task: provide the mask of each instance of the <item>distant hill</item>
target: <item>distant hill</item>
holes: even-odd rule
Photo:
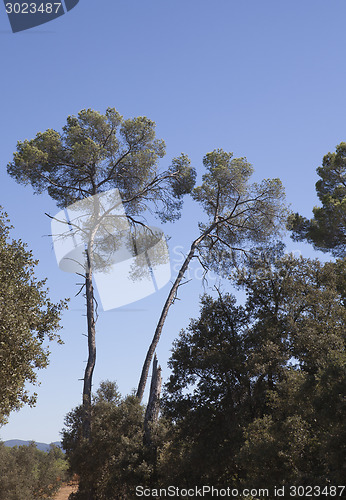
[[[15,440],[10,440],[4,441],[5,446],[11,447],[16,446],[27,446],[29,445],[31,441],[18,440],[14,439]],[[44,443],[35,442],[36,445],[39,450],[43,451],[48,452],[50,447],[50,444]],[[61,443],[62,442],[55,442],[51,444],[53,444],[61,448],[62,450]]]

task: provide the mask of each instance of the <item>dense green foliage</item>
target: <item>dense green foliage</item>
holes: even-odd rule
[[[82,437],[82,424],[83,410],[80,405],[66,416],[62,443],[70,463],[71,471],[78,474],[80,478],[80,489],[72,498],[80,500],[87,498],[92,491],[95,499],[106,500],[132,498],[135,485],[148,481],[152,471],[151,466],[145,461],[145,450],[143,444],[143,432],[144,410],[135,396],[121,397],[116,388],[115,384],[107,381],[102,383],[93,399],[91,437],[90,441]]]
[[[173,372],[166,387],[165,415],[173,421],[172,437],[162,464],[164,476],[181,484],[224,484],[234,483],[259,487],[272,487],[278,484],[338,484],[345,476],[346,409],[345,402],[346,369],[345,336],[346,327],[345,286],[340,282],[338,272],[343,263],[322,265],[319,261],[284,255],[278,250],[250,259],[245,266],[233,275],[233,281],[248,294],[245,306],[236,306],[234,298],[227,295],[216,300],[207,297],[203,299],[200,319],[192,321],[187,331],[183,331],[175,344],[170,362]]]
[[[10,448],[0,442],[0,500],[23,500],[48,499],[52,498],[67,476],[67,470],[68,466],[63,452],[56,446],[52,445],[48,453],[38,450],[34,442],[27,446],[22,446]]]
[[[5,213],[0,213],[0,381],[0,425],[4,423],[11,411],[19,409],[26,403],[33,405],[36,400],[36,394],[30,395],[24,387],[26,382],[35,383],[37,379],[36,369],[45,368],[48,364],[49,350],[44,344],[45,340],[61,342],[57,334],[61,311],[67,305],[63,302],[55,304],[49,300],[45,286],[45,280],[39,281],[35,278],[35,267],[37,263],[31,253],[21,241],[12,240],[9,236],[10,227]]]
[[[342,142],[336,148],[336,152],[328,154],[324,156],[322,166],[317,168],[317,172],[321,179],[316,184],[316,190],[323,207],[313,208],[314,219],[309,220],[297,213],[290,217],[288,227],[293,230],[293,238],[296,240],[306,240],[314,245],[315,248],[324,251],[330,251],[336,256],[340,257],[345,256],[346,244],[346,143]]]

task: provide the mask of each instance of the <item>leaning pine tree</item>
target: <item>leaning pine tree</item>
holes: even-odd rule
[[[198,258],[205,270],[212,269],[221,274],[228,274],[233,264],[242,253],[248,250],[253,246],[278,236],[285,227],[287,216],[287,210],[284,203],[285,198],[283,185],[279,179],[266,179],[259,183],[250,183],[249,180],[253,172],[253,168],[245,158],[234,158],[232,153],[217,149],[205,155],[203,162],[206,172],[202,178],[202,184],[192,190],[191,194],[194,200],[200,204],[207,216],[207,222],[199,224],[200,233],[192,243],[190,249],[172,286],[165,303],[145,359],[137,391],[137,397],[141,400],[143,396],[151,362],[158,344],[169,309],[173,303],[179,288],[190,263],[193,258]]]
[[[156,139],[154,122],[145,117],[139,117],[125,120],[114,108],[107,108],[105,115],[90,109],[79,112],[77,116],[69,116],[61,133],[51,129],[38,133],[34,139],[18,143],[12,162],[8,166],[8,173],[21,184],[31,184],[36,194],[47,192],[57,203],[58,207],[65,208],[74,204],[109,191],[116,188],[125,210],[127,223],[133,228],[145,226],[144,212],[149,210],[163,221],[172,221],[179,218],[183,195],[191,191],[195,180],[195,174],[186,155],[182,155],[174,160],[168,170],[160,173],[158,163],[165,154],[165,145],[163,140]],[[83,436],[89,440],[91,425],[91,398],[92,378],[96,360],[95,317],[93,274],[95,263],[95,235],[102,225],[105,233],[108,229],[106,219],[112,208],[101,214],[99,203],[95,203],[88,228],[79,227],[80,231],[85,233],[87,244],[85,265],[83,272],[86,300],[88,335],[88,359],[84,375],[83,398]]]

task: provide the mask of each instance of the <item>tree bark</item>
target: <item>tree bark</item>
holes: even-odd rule
[[[88,339],[88,361],[85,369],[83,391],[83,437],[90,440],[91,432],[91,401],[92,379],[94,369],[96,361],[96,334],[94,310],[94,293],[92,279],[92,271],[90,257],[87,252],[87,271],[85,280],[86,294],[87,317]]]
[[[155,448],[152,438],[152,432],[154,427],[157,422],[159,413],[160,402],[161,384],[162,386],[161,368],[158,364],[157,356],[155,355],[153,363],[152,376],[149,399],[145,415],[144,426],[144,444],[149,448]]]
[[[208,229],[204,231],[200,237],[193,241],[191,245],[190,250],[182,266],[165,302],[162,312],[155,331],[153,339],[149,347],[144,363],[136,395],[139,400],[142,400],[148,376],[150,365],[155,351],[160,338],[163,327],[170,307],[174,301],[178,288],[192,259],[195,255],[195,251],[198,246],[213,230],[217,226],[218,222],[214,221]]]

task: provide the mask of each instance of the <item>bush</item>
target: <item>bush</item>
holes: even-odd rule
[[[66,417],[62,443],[70,463],[71,472],[77,474],[80,479],[78,492],[70,497],[78,500],[88,499],[91,493],[95,500],[129,499],[134,497],[133,492],[136,485],[148,482],[152,472],[152,468],[146,459],[146,451],[143,445],[143,432],[144,410],[135,395],[121,398],[113,382],[102,382],[94,398],[92,406],[92,424],[90,441],[82,438],[82,422],[83,408],[79,406],[70,412]]]
[[[0,500],[23,500],[48,499],[52,498],[67,476],[67,462],[63,452],[57,447],[52,444],[48,453],[37,449],[36,445],[33,441],[29,446],[22,446],[10,448],[5,446],[4,443],[0,443]]]

